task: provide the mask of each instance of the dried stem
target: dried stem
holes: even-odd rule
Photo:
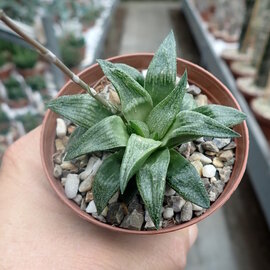
[[[95,90],[88,85],[75,74],[58,58],[53,53],[38,42],[23,32],[9,17],[5,14],[3,10],[0,10],[0,20],[1,20],[10,28],[20,36],[28,43],[34,47],[40,55],[41,55],[49,62],[54,64],[64,73],[75,83],[85,90],[94,98],[114,113],[116,113],[118,109],[113,105],[104,99],[100,96],[98,94]]]

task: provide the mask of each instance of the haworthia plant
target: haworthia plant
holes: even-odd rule
[[[153,222],[158,230],[166,183],[186,200],[207,209],[211,205],[203,183],[194,166],[174,149],[178,145],[204,136],[220,138],[232,138],[241,136],[230,128],[246,119],[243,113],[235,109],[219,105],[208,105],[197,107],[191,95],[186,92],[188,74],[185,71],[180,80],[176,85],[176,49],[174,36],[172,31],[163,42],[150,63],[145,80],[139,71],[124,64],[114,63],[102,60],[98,61],[104,73],[112,84],[119,96],[121,104],[121,114],[114,115],[101,104],[86,94],[58,98],[48,103],[48,108],[70,120],[77,126],[68,143],[65,159],[70,160],[82,155],[98,151],[109,151],[113,154],[106,158],[96,174],[93,184],[93,195],[99,215],[116,191],[120,190],[123,198],[128,197],[138,190]]]

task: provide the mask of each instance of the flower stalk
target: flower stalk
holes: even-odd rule
[[[118,111],[117,107],[107,101],[99,95],[98,94],[93,88],[88,85],[68,68],[57,56],[38,42],[25,33],[7,16],[3,10],[0,10],[0,20],[2,20],[6,25],[20,36],[28,43],[34,47],[38,53],[42,56],[49,62],[56,65],[61,71],[65,74],[75,83],[85,90],[94,98],[103,105],[109,109],[112,113],[116,113]]]

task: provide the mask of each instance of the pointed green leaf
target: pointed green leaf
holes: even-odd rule
[[[164,146],[172,147],[183,143],[189,141],[202,137],[206,137],[225,138],[239,137],[240,135],[236,132],[221,124],[215,120],[209,117],[194,111],[181,111],[177,116],[174,123],[164,138],[162,144]]]
[[[166,180],[166,176],[169,163],[170,159],[170,153],[168,149],[166,149],[155,152],[148,158],[142,167],[137,174],[136,180],[139,191],[142,198],[151,218],[154,223],[158,230],[160,221],[162,205],[163,205],[164,195]]]
[[[121,110],[123,114],[127,120],[139,120],[144,121],[144,120],[152,109],[152,101],[150,96],[144,88],[136,81],[126,73],[122,70],[113,66],[110,62],[102,60],[98,60],[98,64],[99,63],[104,73],[111,82],[116,90],[120,98],[121,104]]]
[[[183,98],[186,90],[187,80],[187,72],[185,71],[179,82],[173,91],[164,99],[157,105],[153,109],[150,113],[146,121],[151,133],[155,133],[155,137],[159,140],[162,139],[174,121],[175,117],[179,112],[181,108]]]
[[[135,80],[142,86],[144,86],[144,77],[141,72],[140,73],[137,69],[126,64],[118,63],[113,64],[118,68],[119,68],[126,73]]]
[[[197,107],[196,101],[194,99],[192,94],[186,93],[184,96],[182,103],[181,110],[181,111],[186,110],[191,110]]]
[[[101,151],[124,147],[126,146],[128,139],[128,134],[124,123],[121,117],[115,115],[106,118],[101,121],[89,129],[82,135],[80,140],[78,140],[70,146],[66,155],[65,160],[70,160],[84,154],[97,151]]]
[[[72,147],[73,144],[77,142],[75,141],[81,140],[82,135],[87,131],[87,129],[83,127],[80,127],[80,126],[76,128],[72,133],[69,138],[68,143],[66,149],[67,153],[69,151],[70,147]]]
[[[162,142],[151,140],[153,139],[144,138],[135,134],[132,134],[129,139],[127,144],[122,162],[121,166],[120,175],[120,188],[122,195],[124,192],[128,182],[133,175],[138,171],[145,161],[151,154],[154,150],[158,148],[161,143]]]
[[[174,35],[172,31],[165,39],[155,54],[149,66],[146,77],[145,82],[145,89],[148,91],[152,98],[154,106],[162,100],[174,89],[176,81],[176,45]]]
[[[167,174],[167,183],[181,196],[186,200],[191,202],[204,208],[210,208],[210,203],[208,195],[204,185],[197,171],[193,165],[178,153],[172,149],[170,152],[170,162]]]
[[[209,105],[201,106],[194,109],[192,110],[205,115],[214,119],[225,126],[230,127],[231,127],[240,123],[246,119],[246,115],[240,111],[236,109],[230,107],[219,105],[211,104]]]
[[[61,96],[51,101],[47,104],[47,108],[51,109],[51,110],[69,120],[77,125],[88,129],[106,117],[111,115],[111,112],[104,107],[97,101],[88,94],[77,94],[75,95],[71,95]]]
[[[149,130],[147,124],[142,121],[138,120],[133,120],[129,121],[128,127],[131,132],[143,137],[149,137]]]
[[[119,190],[120,182],[119,183],[120,171],[121,162],[123,155],[123,151],[120,151],[113,154],[104,160],[97,172],[94,178],[93,187],[93,194],[96,207],[97,207],[98,213],[100,215],[114,194]]]

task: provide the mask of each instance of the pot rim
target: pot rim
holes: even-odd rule
[[[141,235],[153,235],[166,233],[176,231],[188,227],[197,223],[206,218],[222,206],[231,196],[238,186],[244,174],[246,167],[248,157],[249,143],[249,138],[247,126],[246,121],[242,122],[244,132],[241,137],[245,139],[245,146],[243,154],[244,158],[243,164],[234,184],[225,196],[217,203],[215,201],[205,213],[198,217],[193,217],[190,221],[169,227],[156,230],[141,231],[131,230],[113,226],[109,224],[98,221],[89,214],[77,208],[74,202],[66,197],[64,193],[57,189],[55,182],[56,181],[54,177],[51,178],[48,170],[46,166],[44,151],[44,146],[43,142],[45,137],[45,124],[48,120],[49,116],[54,112],[48,110],[45,115],[42,125],[41,135],[40,140],[40,149],[42,164],[44,170],[47,178],[51,186],[63,202],[67,205],[82,218],[93,224],[105,229],[109,229],[110,231]],[[199,66],[181,58],[177,58],[177,62],[181,62],[193,68],[206,75],[210,80],[214,80],[226,93],[235,104],[237,109],[241,111],[239,104],[229,90],[222,82],[209,72],[203,68]],[[126,54],[113,57],[106,59],[113,62],[116,61],[121,62],[121,59],[126,58],[139,56],[144,57],[153,57],[155,53],[134,53],[130,54]],[[70,79],[60,90],[57,95],[57,97],[60,96],[69,85],[74,84]],[[99,65],[97,64],[92,65],[79,73],[78,76],[85,74],[90,70],[95,68]]]

